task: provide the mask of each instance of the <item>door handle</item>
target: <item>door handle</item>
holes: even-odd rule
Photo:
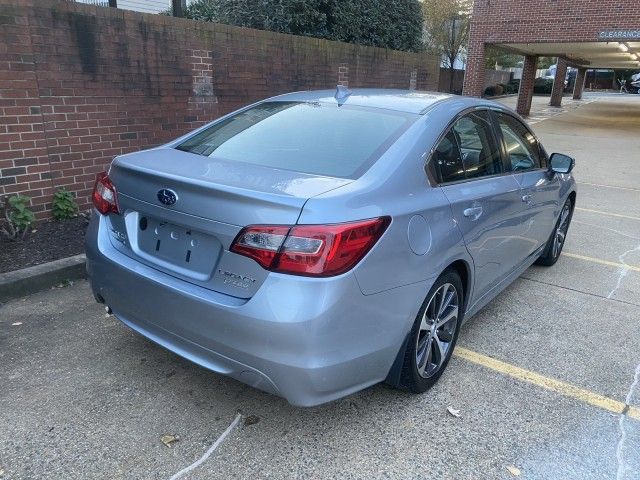
[[[466,217],[472,217],[477,218],[482,214],[483,210],[481,206],[474,206],[476,207],[472,207],[465,209],[462,214]]]
[[[522,196],[522,201],[525,203],[530,204],[532,200],[532,195],[530,194],[526,194]]]

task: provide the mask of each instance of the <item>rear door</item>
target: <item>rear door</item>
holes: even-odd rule
[[[494,112],[498,127],[497,130],[501,140],[505,158],[505,169],[511,171],[521,188],[521,197],[523,209],[521,216],[523,244],[527,255],[534,253],[539,247],[547,242],[555,223],[555,213],[558,203],[560,184],[557,176],[549,176],[547,170],[547,158],[537,139],[525,124],[515,117],[503,112]]]
[[[451,204],[454,217],[462,233],[468,250],[474,262],[475,278],[474,301],[485,295],[523,260],[521,241],[518,237],[519,228],[518,217],[522,209],[520,197],[520,186],[513,175],[505,174],[499,148],[489,114],[482,109],[467,114],[457,120],[444,136],[434,151],[430,167]]]

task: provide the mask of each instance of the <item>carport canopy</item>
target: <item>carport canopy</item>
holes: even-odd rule
[[[529,113],[538,58],[543,56],[559,58],[549,105],[558,107],[561,105],[565,82],[567,66],[577,67],[578,71],[574,87],[573,98],[577,100],[582,98],[587,69],[640,70],[640,30],[630,32],[610,32],[616,34],[622,34],[622,37],[606,38],[607,32],[601,32],[602,41],[580,42],[564,42],[492,43],[493,46],[505,51],[519,54],[525,57],[517,107],[517,111],[525,116]]]
[[[608,40],[610,41],[565,43],[510,43],[494,44],[500,49],[527,56],[537,56],[560,57],[566,59],[567,63],[572,66],[593,69],[640,69],[640,40]]]
[[[463,90],[464,95],[482,96],[486,78],[485,72],[487,47],[496,47],[525,56],[517,107],[518,112],[527,116],[530,110],[538,60],[542,56],[559,57],[550,105],[558,107],[561,103],[567,66],[575,66],[578,70],[575,81],[574,98],[581,99],[587,69],[640,70],[640,8],[630,8],[631,3],[618,0],[601,0],[589,2],[573,0],[543,0],[539,2],[528,0],[479,0],[474,2],[469,37],[469,46],[467,54],[467,70]]]

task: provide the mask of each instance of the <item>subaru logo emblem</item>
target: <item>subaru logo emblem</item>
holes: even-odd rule
[[[171,206],[175,204],[178,198],[177,194],[173,191],[165,188],[158,191],[157,196],[158,200],[163,204],[167,206]]]

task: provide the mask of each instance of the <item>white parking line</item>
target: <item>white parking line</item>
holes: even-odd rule
[[[618,189],[632,191],[640,192],[639,188],[617,186],[607,185],[598,184],[585,182],[577,182],[578,185],[585,185],[598,187],[605,188]]]
[[[552,119],[560,115],[571,112],[583,106],[597,101],[597,99],[589,99],[578,102],[573,101],[565,102],[565,105],[558,107],[553,107],[549,106],[535,111],[527,117],[525,119],[529,125],[533,125],[549,119]]]
[[[640,221],[640,217],[637,217],[628,215],[620,214],[592,209],[588,209],[579,207],[575,207],[575,210],[580,211],[598,214],[607,216],[636,220]]]
[[[243,415],[238,414],[234,420],[229,426],[207,451],[205,453],[202,457],[195,462],[181,470],[172,476],[169,480],[176,480],[193,470],[199,466],[208,459],[208,458],[225,439],[236,427]]]

